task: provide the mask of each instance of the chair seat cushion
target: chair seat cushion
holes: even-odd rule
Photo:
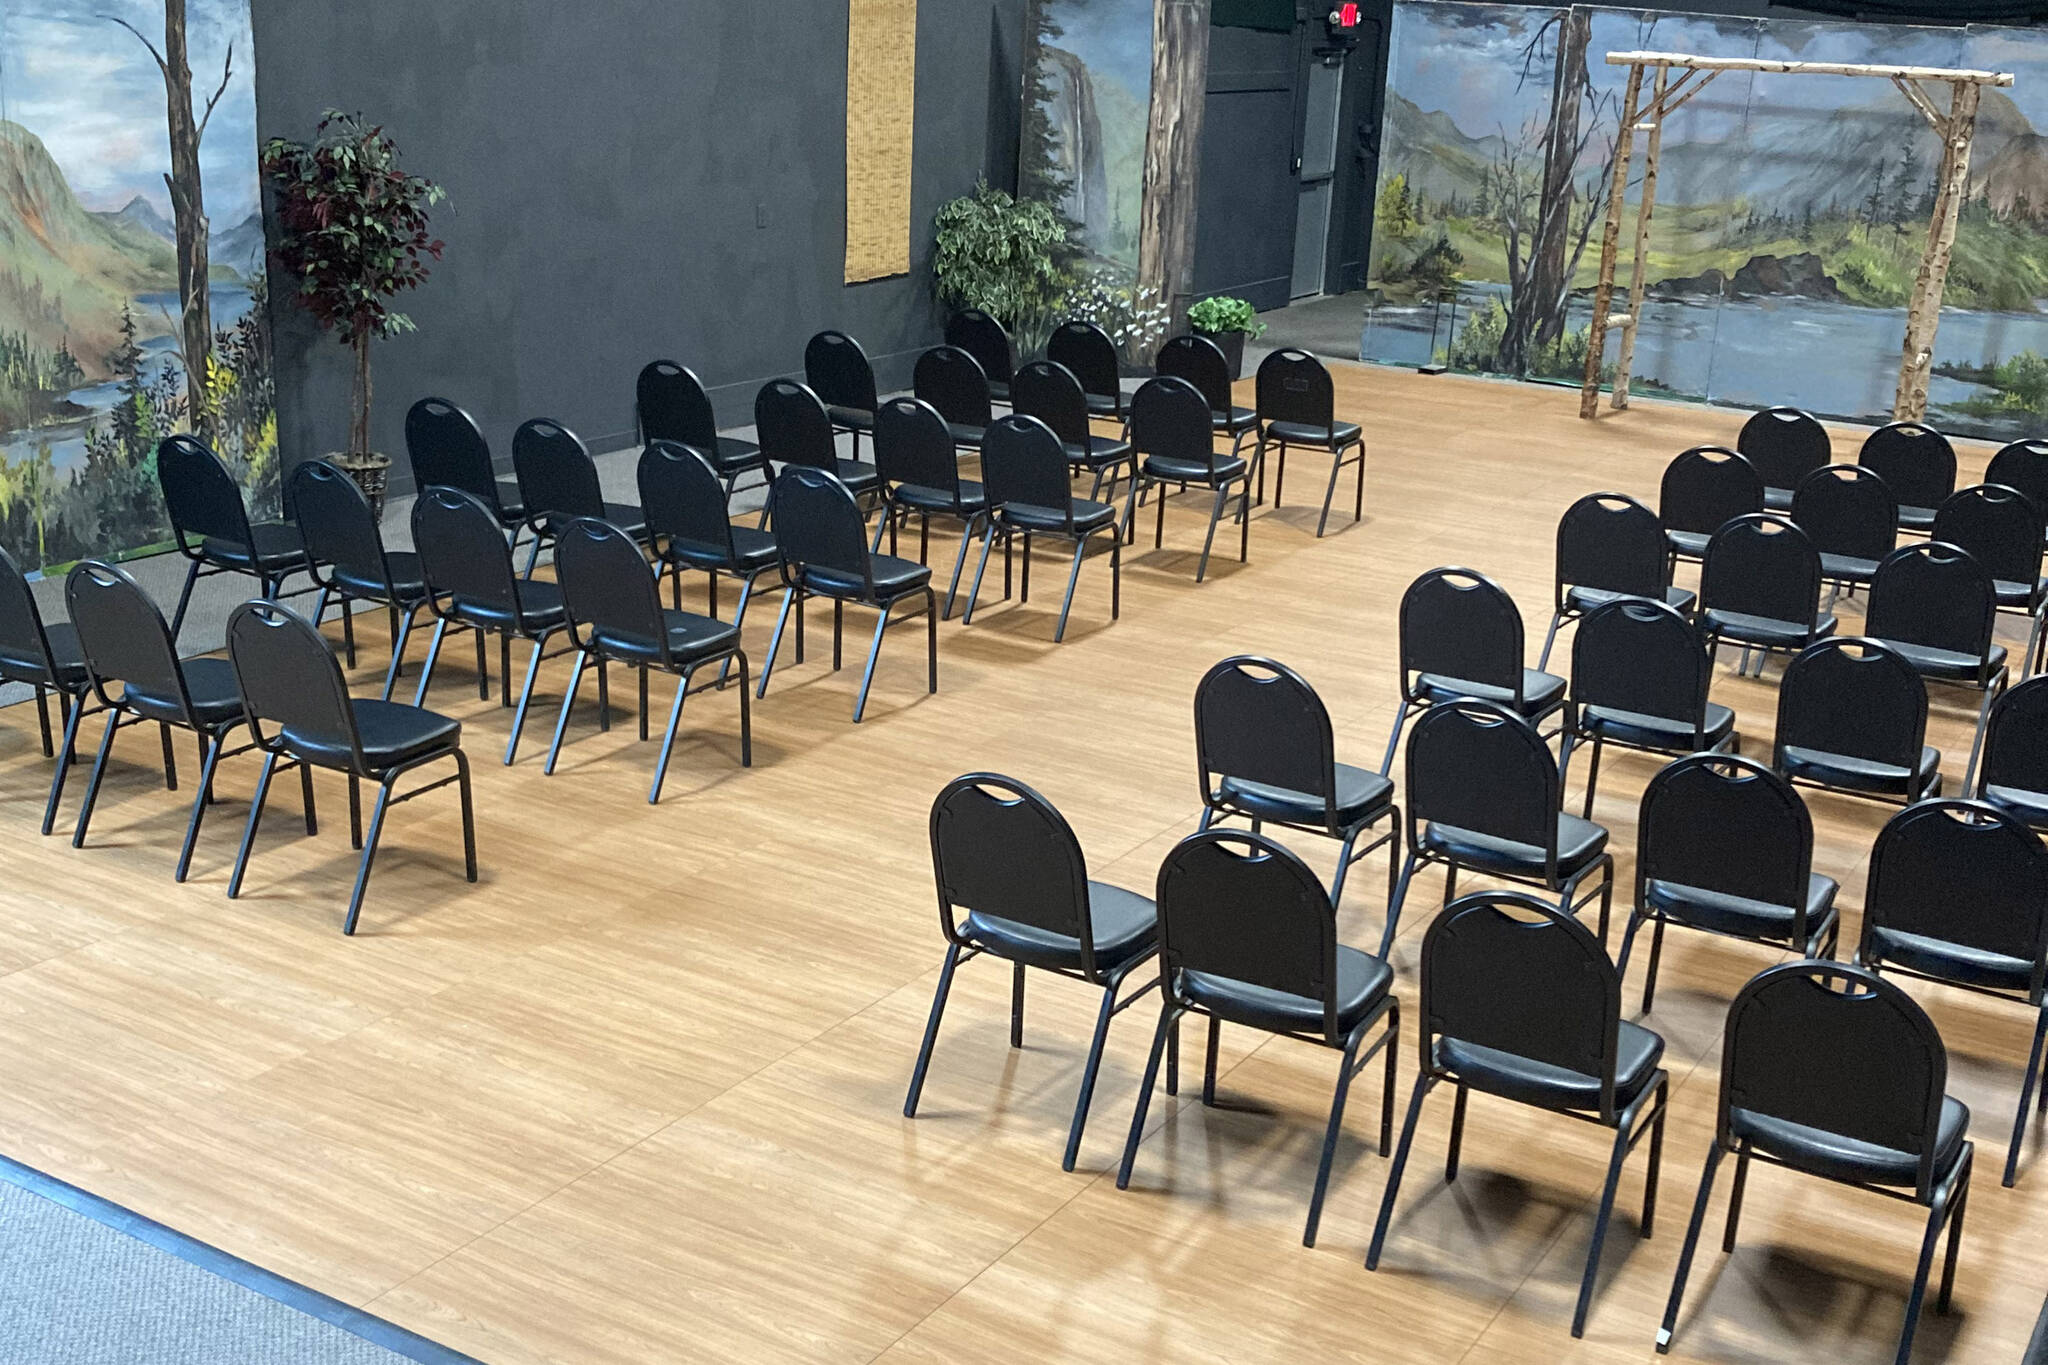
[[[349,596],[384,601],[388,592],[391,600],[400,605],[413,605],[425,600],[427,593],[420,557],[413,552],[387,551],[385,557],[390,583],[352,572],[337,565],[331,576],[338,587]]]
[[[1473,1089],[1551,1110],[1589,1110],[1600,1106],[1600,1077],[1450,1037],[1439,1037],[1434,1044],[1434,1062]],[[1615,1102],[1618,1109],[1633,1101],[1655,1076],[1665,1048],[1664,1039],[1654,1031],[1621,1019],[1617,1038]]]
[[[2003,580],[1995,581],[1994,586],[1997,603],[2002,608],[2020,608],[2032,611],[2039,602],[2048,597],[2048,578],[2033,584]]]
[[[373,699],[358,699],[351,700],[365,763],[373,771],[382,771],[415,759],[457,749],[460,739],[460,721],[419,707]],[[318,766],[349,768],[353,760],[346,748],[329,742],[329,737],[308,738],[287,727],[280,735],[288,751]]]
[[[1283,421],[1273,421],[1265,425],[1267,439],[1297,446],[1312,446],[1330,449],[1358,442],[1363,434],[1360,425],[1352,422],[1338,421],[1330,429],[1314,424]]]
[[[1612,708],[1589,706],[1581,708],[1579,720],[1581,730],[1607,743],[1656,752],[1692,753],[1696,749],[1715,749],[1734,731],[1735,713],[1723,705],[1707,702],[1698,743],[1695,739],[1695,728],[1690,720],[1666,718]]]
[[[891,498],[899,504],[924,512],[953,514],[956,510],[954,494],[949,490],[923,485],[905,483],[896,485],[891,492]],[[960,479],[957,509],[970,515],[986,509],[987,501],[984,485],[977,481]]]
[[[229,540],[209,537],[202,542],[202,553],[206,559],[216,564],[245,571],[276,575],[305,567],[307,558],[302,539],[296,527],[284,522],[259,522],[251,525],[250,530],[254,548],[254,559],[250,554],[249,548]]]
[[[998,380],[992,378],[987,382],[991,399],[996,402],[1008,405],[1011,399],[1011,386],[1008,381]]]
[[[876,467],[868,463],[846,459],[835,459],[833,472],[846,487],[857,495],[878,488],[880,480]]]
[[[2030,826],[2038,829],[2048,829],[2048,792],[2001,785],[1986,785],[1983,798],[2010,812]]]
[[[1086,445],[1067,443],[1062,446],[1069,464],[1088,469],[1092,472],[1130,459],[1132,451],[1129,442],[1090,433]]]
[[[838,428],[859,432],[873,432],[875,421],[874,411],[854,407],[828,405],[827,411],[830,421]]]
[[[1491,702],[1516,711],[1526,719],[1534,720],[1557,708],[1562,702],[1566,686],[1565,679],[1534,669],[1523,669],[1521,687],[1522,695],[1519,706],[1512,691],[1505,687],[1429,673],[1418,673],[1414,679],[1414,689],[1419,698],[1431,704],[1441,704],[1463,698],[1473,698]]]
[[[1885,644],[1906,659],[1922,677],[1937,680],[1973,682],[1981,676],[1995,678],[2006,667],[2007,651],[2003,645],[1992,644],[1988,657],[1981,659],[1978,655],[1881,638],[1880,643]]]
[[[1666,531],[1666,538],[1675,554],[1696,559],[1703,557],[1707,545],[1711,538],[1711,533],[1671,529]]]
[[[1823,552],[1820,557],[1823,580],[1867,584],[1873,579],[1878,565],[1878,560]]]
[[[525,519],[525,509],[515,480],[502,480],[495,480],[497,511],[501,524],[508,527],[522,525]]]
[[[1019,530],[1037,533],[1065,533],[1068,528],[1066,509],[1023,503],[1008,503],[999,508],[998,517],[1004,523]],[[1073,529],[1078,532],[1092,531],[1113,525],[1118,510],[1110,504],[1075,497],[1071,502]]]
[[[1422,826],[1421,842],[1426,851],[1471,869],[1512,877],[1541,880],[1545,873],[1545,852],[1541,847],[1430,821]],[[1593,863],[1604,852],[1610,835],[1604,827],[1564,812],[1557,815],[1557,874],[1560,879],[1569,878]]]
[[[1764,510],[1776,512],[1790,512],[1794,490],[1767,486],[1764,490]]]
[[[617,527],[635,540],[645,541],[648,537],[645,515],[640,507],[627,504],[604,502],[602,519]],[[542,535],[550,537],[558,535],[569,518],[543,511],[538,518]]]
[[[1234,436],[1246,431],[1256,430],[1260,424],[1256,410],[1249,408],[1233,406],[1226,411],[1212,410],[1212,430]]]
[[[1121,393],[1115,395],[1101,394],[1090,392],[1085,395],[1088,410],[1091,416],[1122,418],[1125,399]]]
[[[1322,796],[1227,776],[1220,781],[1215,799],[1229,810],[1252,818],[1325,828],[1325,806]],[[1391,807],[1394,791],[1392,782],[1371,771],[1343,764],[1335,764],[1334,827],[1340,830],[1359,825]]]
[[[1580,613],[1587,613],[1599,607],[1615,601],[1631,598],[1630,594],[1592,587],[1572,586],[1567,589],[1566,600],[1567,608]],[[1665,589],[1661,600],[1683,614],[1690,614],[1696,602],[1696,593],[1674,584]]]
[[[1887,1185],[1914,1185],[1918,1177],[1919,1156],[1783,1119],[1771,1117],[1738,1106],[1730,1108],[1730,1136],[1797,1169],[1838,1181]],[[1945,1095],[1935,1137],[1934,1177],[1943,1180],[1962,1156],[1970,1117],[1967,1106]]]
[[[1903,796],[1935,795],[1939,790],[1940,752],[1932,747],[1923,747],[1916,770],[1909,773],[1905,767],[1855,756],[1839,754],[1789,744],[1782,749],[1782,770],[1787,777],[1852,791]]]
[[[1900,528],[1924,532],[1931,531],[1935,515],[1935,508],[1912,506],[1902,504],[1897,508]]]
[[[676,662],[684,664],[722,655],[738,646],[738,632],[731,624],[693,613],[664,608],[662,613],[670,655]],[[631,661],[652,661],[660,657],[655,643],[643,637],[625,634],[599,626],[592,629],[592,641],[605,653],[616,659]]]
[[[1105,973],[1142,959],[1153,951],[1156,941],[1157,912],[1153,900],[1105,883],[1091,881],[1087,884],[1096,968]],[[1028,965],[1061,970],[1081,969],[1080,939],[975,910],[964,920],[964,936],[997,956]]]
[[[498,606],[469,599],[458,599],[447,608],[451,618],[464,625],[478,626],[491,631],[522,633],[542,631],[560,627],[566,623],[565,605],[559,587],[552,581],[515,579],[515,589],[519,606],[518,619]]]
[[[1661,917],[1705,931],[1742,938],[1789,942],[1796,916],[1795,906],[1771,903],[1709,889],[1651,878],[1644,883],[1644,909],[1656,911]],[[1833,879],[1809,872],[1805,906],[1808,940],[1817,944],[1836,917],[1835,900],[1839,887]],[[1808,944],[1793,944],[1802,951]]]
[[[720,435],[716,437],[715,449],[709,452],[715,470],[722,476],[728,476],[753,468],[764,466],[766,462],[758,444]]]
[[[68,622],[45,625],[44,634],[49,649],[50,661],[56,665],[56,677],[49,676],[48,667],[39,650],[17,648],[9,643],[0,643],[0,677],[9,681],[30,683],[43,682],[74,692],[84,690],[89,681],[77,632]]]
[[[196,658],[182,661],[181,668],[193,712],[192,719],[205,728],[218,729],[240,720],[244,712],[233,667],[227,659]],[[122,706],[145,718],[182,725],[188,722],[174,694],[145,691],[129,685],[124,687]]]
[[[1702,622],[1709,634],[1741,643],[1783,648],[1804,647],[1808,642],[1833,636],[1838,623],[1832,614],[1823,613],[1811,624],[1760,616],[1708,607],[1702,614]]]
[[[1207,973],[1183,972],[1179,992],[1185,1000],[1229,1022],[1277,1033],[1322,1033],[1325,1025],[1324,1001]],[[1383,960],[1347,946],[1336,946],[1337,1029],[1340,1035],[1351,1032],[1385,997],[1393,984],[1393,971]]]
[[[706,541],[676,537],[669,538],[663,545],[663,557],[692,568],[747,574],[775,565],[778,559],[777,544],[773,533],[734,524],[731,528],[731,553],[726,546]]]
[[[877,598],[887,601],[924,588],[930,583],[932,569],[916,561],[877,553],[870,556],[872,581]],[[863,589],[859,576],[823,566],[807,565],[800,570],[804,590],[819,595],[859,600]]]
[[[2033,962],[2027,957],[2015,956],[1976,946],[1884,927],[1871,927],[1863,951],[1863,960],[1892,964],[1942,980],[1996,990],[2027,991],[2031,984]]]
[[[1206,484],[1215,488],[1243,477],[1248,463],[1241,457],[1217,458],[1212,467],[1209,463],[1176,457],[1154,455],[1144,458],[1141,471],[1145,478],[1161,482]]]
[[[982,446],[985,436],[985,427],[948,423],[947,428],[949,436],[955,446],[978,450]]]

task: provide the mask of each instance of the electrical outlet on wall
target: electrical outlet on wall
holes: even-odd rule
[[[768,227],[769,223],[767,211],[764,202],[757,201],[755,212],[755,224],[757,229],[764,229]]]

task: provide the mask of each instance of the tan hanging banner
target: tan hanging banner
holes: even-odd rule
[[[916,61],[916,0],[849,0],[846,130],[846,230],[845,279],[848,284],[908,273],[910,266],[911,203]]]

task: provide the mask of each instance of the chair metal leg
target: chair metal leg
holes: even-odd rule
[[[1055,643],[1062,642],[1087,545],[1086,535],[1077,539],[1068,581],[1055,634]]]
[[[252,850],[278,757],[275,752],[266,752],[260,770],[242,840],[237,855],[227,891],[228,898],[233,899],[238,896]]]
[[[1437,1080],[1425,1072],[1418,1075],[1382,1199],[1373,1234],[1364,1263],[1368,1270],[1376,1270],[1381,1256],[1399,1189],[1425,1099]]]
[[[348,775],[347,783],[351,848],[359,852],[363,846],[363,835],[360,793],[360,776],[352,770]]]
[[[487,648],[488,642],[484,631],[477,627],[474,631],[477,664],[479,700],[489,700],[489,678]]]
[[[1215,531],[1228,497],[1228,489],[1219,487],[1215,493],[1203,550],[1200,558],[1195,582],[1203,582],[1213,543]]]
[[[579,650],[574,663],[571,680],[564,696],[552,742],[544,768],[544,775],[552,775],[581,680],[588,663],[588,651]]]
[[[1737,1149],[1737,1162],[1729,1209],[1724,1227],[1722,1250],[1726,1253],[1732,1253],[1735,1248],[1741,1208],[1746,1186],[1746,1179],[1750,1161],[1750,1152],[1746,1144]]]
[[[470,770],[466,754],[458,748],[453,755],[457,768],[457,783],[463,827],[466,881],[474,884],[478,879],[478,864],[476,846],[473,796]]]
[[[935,593],[928,586],[924,592],[925,599],[928,643],[928,695],[935,694],[938,690],[938,606]]]
[[[41,834],[48,837],[52,832],[69,770],[74,760],[77,734],[85,711],[84,700],[82,696],[68,707],[62,742],[56,755],[55,769],[41,827]]]
[[[1155,532],[1155,550],[1163,547],[1163,529],[1165,514],[1165,506],[1168,496],[1165,484],[1161,483],[1158,487],[1158,499],[1156,509]]]
[[[1345,1047],[1334,1093],[1303,1237],[1303,1246],[1314,1246],[1342,1124],[1350,1084],[1354,1074],[1357,1053],[1368,1026],[1362,1025],[1354,1030]]]
[[[1597,1210],[1593,1232],[1573,1318],[1572,1337],[1583,1338],[1585,1325],[1598,1275],[1599,1261],[1611,1215],[1619,1180],[1630,1149],[1631,1128],[1638,1106],[1632,1105],[1622,1116],[1618,1125],[1602,1196]],[[1659,1080],[1645,1095],[1654,1094],[1663,1083]]]
[[[302,798],[302,811],[307,837],[317,836],[318,829],[316,808],[311,766],[303,761],[295,762],[299,774]]]
[[[110,708],[107,713],[107,725],[102,737],[84,795],[72,840],[73,848],[83,848],[86,832],[97,798],[121,713]],[[60,765],[60,779],[63,770]]]
[[[171,728],[168,724],[159,724],[158,729],[161,746],[166,790],[175,792],[178,788],[177,766]]]
[[[965,562],[970,551],[975,525],[975,518],[969,518],[965,524],[950,580],[944,607],[944,619],[951,619],[954,610],[957,593]]]
[[[188,610],[190,601],[201,567],[200,562],[195,559],[190,562],[187,573],[172,620],[171,636],[174,646],[178,639]]]
[[[1288,448],[1287,442],[1278,442],[1278,452],[1276,465],[1273,506],[1277,509],[1282,505],[1282,492],[1284,484],[1285,465]]]
[[[1204,1107],[1211,1107],[1214,1103],[1216,1074],[1220,1047],[1220,1018],[1210,1014],[1207,1023],[1202,1100]]]
[[[534,640],[526,674],[515,713],[503,763],[508,767],[514,763],[545,647],[545,638]]]
[[[1455,1183],[1459,1171],[1462,1149],[1462,1143],[1470,1088],[1461,1081],[1455,1085],[1453,1118],[1447,1148],[1445,1174],[1445,1183]]]
[[[357,652],[353,619],[354,613],[352,601],[345,596],[341,602],[344,643],[344,655],[347,668],[353,669],[357,663]]]
[[[1383,777],[1388,775],[1397,750],[1401,734],[1410,709],[1410,704],[1405,698],[1398,707],[1388,744],[1379,773]]]
[[[1240,534],[1240,563],[1248,563],[1250,492],[1249,482],[1247,479],[1240,490],[1238,519]]]
[[[48,687],[39,683],[34,685],[34,697],[36,704],[40,731],[41,749],[44,757],[51,757],[54,753],[53,738],[48,705]]]
[[[1937,1190],[1930,1207],[1913,1283],[1906,1305],[1896,1365],[1908,1365],[1934,1257],[1949,1210],[1944,1193]]]
[[[1062,1162],[1062,1170],[1071,1172],[1075,1166],[1109,1028],[1115,1012],[1116,987],[1112,986],[1104,991],[1093,1036],[1084,1066],[1081,1085]]]
[[[1599,769],[1605,743],[1596,731],[1592,742],[1586,791],[1582,812],[1582,819],[1591,820]]]
[[[757,699],[765,696],[766,691],[796,592],[794,586],[786,589],[782,605],[778,612],[778,619],[772,635],[770,651],[765,661],[755,694]]]
[[[1162,1002],[1161,1014],[1137,1098],[1132,1121],[1116,1181],[1117,1189],[1127,1189],[1143,1132],[1151,1095],[1157,1079],[1162,1053],[1173,1039],[1181,1011],[1179,1007],[1169,999]]]
[[[390,803],[394,779],[387,777],[380,785],[377,799],[373,808],[365,839],[364,847],[343,929],[344,934],[352,936],[355,932],[368,882],[381,836],[381,828]]]
[[[401,671],[404,655],[414,624],[417,608],[402,612],[394,639],[391,657],[383,687],[380,696],[380,700],[389,701],[397,679]]]
[[[1344,462],[1341,450],[1333,451],[1333,464],[1323,506],[1318,522],[1316,534],[1318,538],[1322,538],[1325,532],[1327,520]]]
[[[1026,980],[1026,966],[1019,962],[1012,962],[1013,969],[1010,1032],[1010,1047],[1015,1050],[1023,1046],[1023,1026]]]
[[[412,704],[417,707],[422,705],[429,689],[449,620],[443,616],[437,620]]]
[[[1340,905],[1342,893],[1352,860],[1352,852],[1357,839],[1363,829],[1352,829],[1341,842],[1339,865],[1331,886],[1330,900],[1333,907]]]
[[[915,1117],[925,1079],[960,952],[959,946],[949,941],[924,1035],[915,1064],[903,1110],[905,1118]]]
[[[1684,1290],[1711,1200],[1714,1178],[1726,1150],[1717,1143],[1710,1147],[1706,1158],[1694,1207],[1674,1278],[1671,1292],[1656,1341],[1656,1349],[1659,1354],[1667,1354],[1676,1328]]]
[[[316,629],[323,623],[325,611],[329,605],[332,589],[323,585],[316,600],[315,609],[310,620]]]
[[[862,683],[855,703],[852,720],[856,724],[861,721],[871,685],[882,641],[889,621],[890,606],[884,605],[879,608],[879,616],[864,671]]]
[[[511,659],[512,634],[508,631],[499,635],[500,651],[500,688],[499,695],[501,707],[509,709],[513,706],[510,681],[512,668]]]
[[[2048,1040],[2048,1007],[2040,1012],[2032,1042],[2002,1177],[2002,1186],[2008,1188],[2015,1184],[2019,1159],[2037,1081],[2042,1069],[2044,1040]]]
[[[1965,1217],[1967,1212],[1969,1192],[1967,1178],[1958,1193],[1955,1204],[1949,1216],[1949,1230],[1942,1274],[1936,1302],[1937,1310],[1945,1314],[1950,1311],[1954,1275]]]
[[[658,804],[683,706],[688,692],[689,674],[685,673],[679,680],[665,731],[653,781],[648,798],[650,804]],[[643,686],[646,673],[642,670]],[[643,717],[646,710],[643,704]]]
[[[175,881],[182,883],[186,880],[191,860],[210,792],[216,766],[224,744],[218,736],[210,738],[202,733],[201,742],[206,748],[206,754],[174,877]]]
[[[1564,619],[1563,612],[1554,612],[1547,632],[1545,641],[1539,657],[1538,671],[1547,670],[1548,662],[1556,639]]]
[[[638,695],[637,716],[639,741],[645,742],[649,735],[648,711],[649,671],[647,667],[641,666],[633,670],[637,677]]]
[[[1411,853],[1403,863],[1399,879],[1389,900],[1383,934],[1378,955],[1383,961],[1390,960],[1391,945],[1397,932],[1400,913],[1414,873],[1419,865],[1419,855]]]
[[[1996,699],[2004,691],[2003,678],[1998,685],[1984,687],[1984,698],[1981,705],[1970,751],[1962,793],[1966,795],[1973,790],[1977,768],[1991,709]]]
[[[992,518],[989,518],[970,592],[969,599],[963,619],[965,625],[971,625],[974,613],[978,605],[983,581],[991,549],[998,529]],[[1009,547],[1009,538],[1005,533],[1004,540],[1007,559]]]

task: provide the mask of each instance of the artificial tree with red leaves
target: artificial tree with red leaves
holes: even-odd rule
[[[387,300],[426,281],[429,259],[439,260],[445,245],[428,232],[428,209],[445,195],[440,186],[398,168],[398,149],[380,126],[366,126],[359,115],[327,110],[310,145],[274,137],[263,144],[260,164],[273,190],[279,242],[273,257],[300,282],[298,299],[326,329],[338,331],[353,353],[352,418],[344,463],[353,470],[388,465],[388,458],[370,450],[371,340],[414,329],[410,317],[391,308]]]

